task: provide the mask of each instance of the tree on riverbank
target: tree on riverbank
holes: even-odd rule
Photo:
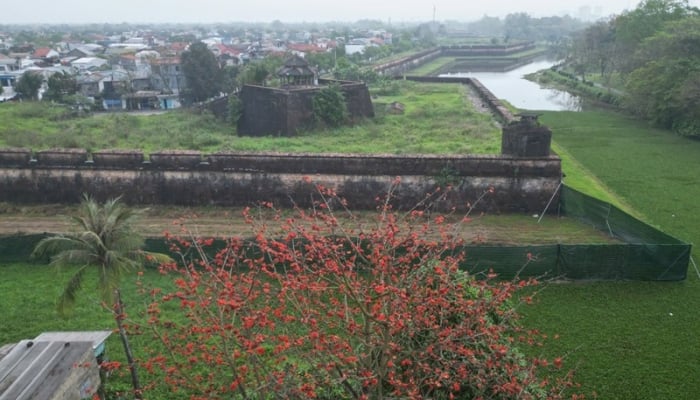
[[[637,114],[648,117],[657,124],[674,130],[682,135],[700,137],[700,16],[673,22],[656,34],[644,41],[637,53],[637,61],[641,66],[632,71],[627,79],[628,105]]]
[[[700,125],[697,121],[700,113],[700,82],[698,78],[700,61],[700,10],[690,6],[686,0],[645,0],[635,9],[624,13],[612,19],[595,24],[580,33],[570,49],[567,66],[585,79],[586,73],[597,74],[608,87],[613,75],[619,77],[626,92],[624,107],[646,119],[684,135],[700,137]]]

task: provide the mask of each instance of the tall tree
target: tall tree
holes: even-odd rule
[[[181,58],[181,62],[183,70],[187,83],[187,87],[183,92],[182,96],[185,103],[191,103],[204,101],[217,95],[223,90],[223,77],[221,68],[215,56],[203,42],[195,42],[190,45],[189,49],[182,53]]]
[[[573,67],[574,71],[578,74],[585,80],[585,73],[590,72],[599,73],[608,83],[611,74],[615,69],[615,62],[619,59],[615,57],[617,50],[617,43],[615,35],[614,24],[610,21],[599,21],[584,30],[577,33],[574,37],[572,42],[568,60],[569,64]]]
[[[32,255],[36,257],[51,257],[50,264],[57,267],[78,266],[78,268],[65,286],[57,304],[59,314],[66,316],[75,302],[78,293],[82,288],[85,275],[91,272],[96,273],[98,278],[98,290],[103,301],[113,307],[113,315],[124,347],[136,398],[141,398],[141,389],[136,366],[123,323],[124,315],[124,306],[121,299],[120,284],[121,278],[127,273],[141,267],[149,257],[163,262],[170,259],[166,256],[146,252],[142,250],[143,240],[133,228],[132,223],[139,213],[124,205],[118,198],[106,201],[102,206],[88,195],[84,195],[80,208],[79,215],[72,218],[77,230],[74,234],[53,236],[42,239],[36,246]]]
[[[687,136],[700,137],[700,15],[669,23],[665,28],[645,41],[636,54],[636,63],[642,65],[630,73],[627,80],[626,89],[628,93],[627,103],[632,110],[660,125]]]
[[[617,57],[629,61],[621,65],[623,72],[629,72],[640,65],[634,62],[633,56],[644,41],[661,30],[664,25],[672,21],[676,21],[698,13],[697,9],[688,5],[688,0],[644,0],[634,9],[617,17],[614,21],[614,27],[617,43]]]
[[[49,77],[48,82],[48,88],[43,97],[44,99],[59,102],[63,101],[66,96],[74,95],[77,91],[78,87],[76,79],[73,75],[64,72],[62,73],[56,73]]]
[[[41,75],[31,72],[26,72],[18,80],[15,85],[15,90],[23,99],[32,100],[36,100],[38,97],[38,92],[42,84],[43,79]]]
[[[505,18],[504,23],[506,39],[533,40],[532,18],[528,13],[519,12],[521,13],[508,14]]]
[[[239,88],[238,81],[238,77],[241,72],[241,67],[236,65],[237,66],[228,65],[223,68],[222,73],[222,91],[229,94],[237,92]]]

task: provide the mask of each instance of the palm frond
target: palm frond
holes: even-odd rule
[[[140,251],[141,254],[145,261],[146,262],[157,265],[171,263],[175,261],[169,256],[167,254],[151,252],[144,251]]]
[[[97,264],[100,256],[88,250],[82,249],[71,249],[69,250],[65,250],[57,253],[51,258],[50,265],[60,268],[69,266],[82,265],[93,266]]]
[[[82,287],[84,275],[89,265],[86,264],[79,268],[74,274],[65,286],[57,302],[57,311],[63,318],[69,315],[75,303],[78,293]]]
[[[32,258],[43,258],[63,251],[76,249],[84,247],[84,243],[80,240],[74,237],[59,235],[57,236],[47,237],[39,241],[35,247],[31,255]]]
[[[114,293],[119,286],[122,274],[118,268],[108,267],[99,267],[99,273],[97,287],[98,291],[100,292],[101,298],[108,306],[113,306],[115,302]]]
[[[101,208],[99,204],[92,198],[87,194],[83,194],[83,200],[80,207],[80,217],[83,221],[82,226],[85,230],[88,230],[99,234],[99,226],[102,225],[101,221],[102,217]]]

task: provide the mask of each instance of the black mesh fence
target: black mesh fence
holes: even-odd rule
[[[462,249],[466,254],[466,259],[462,267],[476,274],[491,271],[506,279],[516,277],[542,277],[567,279],[616,280],[653,280],[672,281],[685,279],[690,259],[691,245],[675,238],[635,218],[612,205],[562,185],[559,212],[563,215],[591,225],[621,242],[617,244],[567,244],[504,246],[479,245],[467,246]],[[0,262],[28,262],[33,247],[44,235],[31,235],[0,237]],[[168,251],[168,246],[163,238],[146,240],[146,250],[164,253]]]
[[[616,244],[560,244],[516,247],[512,246],[477,246],[465,248],[468,257],[463,267],[475,273],[492,270],[504,278],[541,276],[580,280],[644,280],[673,281],[686,279],[691,252],[691,245],[675,238],[643,222],[612,205],[562,185],[559,212],[563,215],[591,225],[622,243]]]
[[[637,219],[612,205],[567,187],[563,185],[560,202],[561,211],[564,215],[592,225],[625,243],[608,245],[561,245],[559,267],[561,274],[572,279],[620,279],[643,280],[682,280],[686,278],[691,252],[691,245],[669,235]]]

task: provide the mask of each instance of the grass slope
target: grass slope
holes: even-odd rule
[[[561,338],[542,349],[546,355],[555,356],[568,352],[567,365],[575,367],[584,392],[595,393],[602,399],[696,399],[700,390],[700,382],[696,375],[700,349],[697,345],[700,322],[696,315],[700,305],[700,283],[691,265],[687,281],[674,283],[642,282],[599,282],[548,285],[538,296],[539,300],[535,306],[523,308],[526,323],[551,334],[559,334]],[[589,112],[546,112],[540,120],[552,128],[555,142],[595,175],[649,222],[684,240],[697,243],[700,238],[700,216],[697,212],[697,200],[700,195],[700,165],[697,161],[700,154],[700,144],[648,126],[642,122],[608,111]]]

